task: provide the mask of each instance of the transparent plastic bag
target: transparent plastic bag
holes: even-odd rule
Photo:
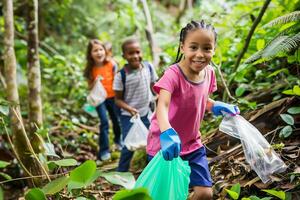
[[[251,167],[257,174],[259,176],[263,183],[265,183],[271,180],[270,175],[274,173],[282,172],[286,170],[286,165],[278,156],[271,146],[260,132],[250,123],[241,116],[237,115],[233,117],[229,116],[225,116],[222,121],[220,125],[219,130],[229,135],[237,138],[241,140],[242,146],[244,151],[245,157],[247,161]]]
[[[135,187],[136,188],[142,187],[147,188],[149,193],[153,200],[186,200],[188,196],[188,192],[190,179],[190,175],[191,171],[188,161],[184,161],[179,157],[175,158],[171,161],[166,161],[163,157],[161,151],[159,151],[146,167],[141,174],[136,182]]]
[[[93,87],[87,97],[87,102],[91,105],[95,107],[96,107],[105,101],[106,97],[107,97],[107,93],[100,80],[101,80],[101,78],[100,76],[96,78],[95,83]]]
[[[132,151],[140,148],[144,148],[146,146],[147,142],[148,130],[142,121],[139,115],[134,115],[130,120],[131,124],[132,122],[133,124],[128,133],[124,141],[124,144],[127,148],[128,149]]]

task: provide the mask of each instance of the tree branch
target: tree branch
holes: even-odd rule
[[[250,43],[251,39],[252,36],[257,26],[261,20],[268,6],[271,1],[272,0],[266,0],[258,16],[255,20],[248,34],[243,48],[238,57],[234,66],[233,71],[236,71],[241,61],[241,60],[246,52]]]

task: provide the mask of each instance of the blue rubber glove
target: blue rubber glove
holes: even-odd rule
[[[181,142],[177,133],[173,128],[170,128],[165,131],[161,133],[160,138],[161,147],[163,156],[165,160],[171,160],[174,158],[178,157],[181,150]]]
[[[216,101],[213,106],[212,109],[213,114],[216,116],[223,115],[222,111],[223,112],[230,114],[232,116],[234,116],[240,113],[240,111],[238,107],[238,106],[230,104],[224,103],[225,102]]]

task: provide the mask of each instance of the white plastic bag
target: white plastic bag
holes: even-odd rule
[[[107,94],[105,89],[100,81],[101,77],[100,76],[96,78],[95,83],[88,96],[87,97],[87,102],[91,105],[95,107],[96,107],[105,101]]]
[[[262,181],[264,183],[265,183],[271,180],[270,175],[274,173],[282,172],[286,170],[286,165],[278,156],[271,146],[260,132],[250,123],[241,116],[237,115],[233,117],[231,116],[225,116],[222,121],[219,128],[221,131],[229,135],[237,138],[241,140],[242,145],[247,162],[250,164],[251,168],[255,171]]]
[[[147,142],[148,130],[142,121],[139,115],[134,115],[130,120],[131,124],[132,122],[133,124],[128,133],[124,141],[124,144],[127,148],[128,149],[132,151],[140,148],[144,148],[146,146]]]

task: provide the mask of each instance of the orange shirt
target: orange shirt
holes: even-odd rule
[[[99,74],[102,78],[101,82],[103,85],[107,93],[107,98],[110,98],[115,96],[115,94],[112,88],[113,84],[114,76],[114,68],[113,63],[109,61],[105,65],[98,67],[93,67],[92,70],[92,77],[94,81],[98,75],[99,77]]]

